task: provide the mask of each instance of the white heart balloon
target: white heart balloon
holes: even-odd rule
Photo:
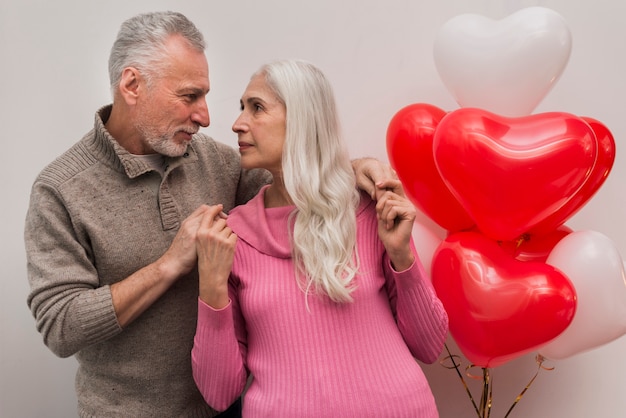
[[[547,358],[555,360],[563,359],[579,353],[587,351],[610,342],[626,334],[626,278],[623,261],[612,240],[597,231],[574,231],[560,240],[554,247],[545,262],[559,269],[568,277],[573,284],[577,294],[577,306],[575,316],[566,330],[539,350],[540,354]]]
[[[460,107],[475,107],[505,116],[516,117],[529,115],[541,101],[560,77],[568,62],[571,50],[571,34],[563,17],[551,9],[540,7],[529,7],[518,11],[501,20],[493,20],[483,16],[474,14],[459,15],[446,22],[439,30],[434,43],[434,61],[441,79]]]

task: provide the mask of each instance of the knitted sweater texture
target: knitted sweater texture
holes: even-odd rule
[[[198,286],[197,270],[179,279],[160,299],[124,330],[119,326],[112,304],[110,286],[159,258],[169,247],[182,221],[201,204],[224,204],[226,211],[254,196],[268,177],[242,172],[236,150],[197,133],[185,156],[166,159],[163,177],[143,160],[130,154],[111,137],[104,126],[112,108],[108,106],[97,111],[94,129],[43,170],[34,182],[25,225],[25,240],[28,276],[31,288],[28,303],[45,344],[57,355],[63,357],[75,355],[79,364],[76,381],[80,417],[211,417],[216,413],[204,402],[193,381],[189,357],[196,325]]]
[[[399,272],[393,270],[378,235],[375,205],[367,196],[363,197],[357,216],[357,243],[360,260],[360,272],[355,279],[354,303],[337,304],[324,296],[309,295],[307,309],[306,296],[296,283],[290,249],[288,216],[294,207],[264,208],[262,192],[246,205],[232,211],[227,221],[238,237],[233,268],[229,284],[230,305],[216,311],[198,299],[199,315],[192,357],[194,376],[203,395],[212,406],[223,410],[240,394],[250,373],[254,378],[243,400],[243,418],[272,417],[357,417],[430,418],[438,416],[436,405],[426,378],[415,358],[427,363],[435,361],[442,350],[448,327],[447,315],[418,259],[408,270]]]

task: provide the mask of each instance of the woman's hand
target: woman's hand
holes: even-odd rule
[[[415,256],[412,251],[410,246],[410,242],[413,226],[416,216],[416,209],[412,204],[404,195],[401,185],[391,190],[387,190],[379,197],[376,207],[378,218],[378,234],[391,260],[393,266],[396,271],[401,271],[405,270],[411,266],[415,260]]]
[[[216,205],[210,207],[201,220],[196,239],[196,249],[198,257],[199,285],[199,296],[202,301],[215,309],[221,309],[228,305],[229,301],[228,292],[228,280],[232,267],[237,237],[228,226],[226,220],[228,216],[222,212],[223,205]]]

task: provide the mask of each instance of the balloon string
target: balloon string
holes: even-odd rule
[[[482,368],[482,376],[473,374],[469,370],[477,366],[473,364],[469,364],[466,368],[465,373],[467,377],[478,380],[482,378],[483,384],[480,403],[480,407],[476,404],[469,388],[459,368],[460,364],[456,361],[460,356],[451,354],[447,344],[444,343],[448,356],[439,361],[441,365],[449,369],[455,369],[464,387],[473,406],[478,418],[490,418],[493,401],[493,379],[488,368]],[[538,366],[537,370],[531,379],[517,397],[503,418],[508,418],[512,411],[519,402],[535,380],[541,369],[552,371],[555,367],[547,367],[543,364],[546,359],[541,354],[537,354],[535,360]],[[449,359],[452,363],[452,366],[445,365],[444,362]]]
[[[466,368],[466,375],[472,379],[481,380],[483,384],[482,388],[480,406],[480,412],[477,411],[479,418],[490,418],[491,409],[493,402],[492,389],[493,391],[493,379],[488,368],[482,368],[482,376],[473,374],[469,370],[477,366],[474,364],[469,364]]]
[[[490,417],[492,402],[492,379],[489,372],[489,368],[483,368],[483,391],[481,399],[481,410],[483,414],[483,418],[488,418]]]
[[[530,238],[529,234],[523,234],[517,239],[516,244],[516,248],[519,249],[519,248],[524,242],[529,240]]]
[[[460,357],[457,355],[452,355],[446,343],[444,345],[449,356],[441,360],[440,364],[445,367],[449,369],[455,369],[463,385],[476,412],[478,418],[482,418],[479,410],[474,400],[470,390],[462,374],[459,369],[459,364],[454,360]],[[444,365],[443,363],[446,359],[450,359],[453,365],[452,367]]]
[[[534,381],[538,375],[541,369],[545,370],[550,371],[554,370],[554,367],[546,367],[542,364],[546,359],[541,354],[537,354],[536,359],[535,359],[538,365],[537,371],[525,387],[517,397],[503,418],[507,418],[511,412],[518,403]]]
[[[518,237],[513,241],[515,244],[515,250],[518,250],[521,246],[521,245],[530,240],[530,236],[528,233],[524,233]],[[507,241],[502,241],[498,240],[497,242],[499,246],[501,246]]]

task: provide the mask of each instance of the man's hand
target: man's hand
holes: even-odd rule
[[[384,164],[376,159],[367,157],[352,160],[352,165],[356,176],[357,186],[362,190],[369,194],[373,200],[377,200],[382,196],[385,191],[390,190],[396,193],[401,192],[401,184],[395,172],[390,165]]]
[[[203,205],[197,209],[182,222],[181,226],[168,250],[157,260],[134,273],[125,279],[111,285],[112,301],[120,326],[125,327],[133,321],[161,297],[174,282],[184,275],[190,272],[195,266],[197,261],[196,250],[196,242],[197,232],[205,213],[209,210],[209,206]]]
[[[163,255],[160,260],[161,267],[166,274],[174,280],[190,272],[196,266],[197,258],[196,245],[197,233],[204,216],[212,209],[207,205],[203,205],[198,208],[181,223],[181,226],[168,250]]]

